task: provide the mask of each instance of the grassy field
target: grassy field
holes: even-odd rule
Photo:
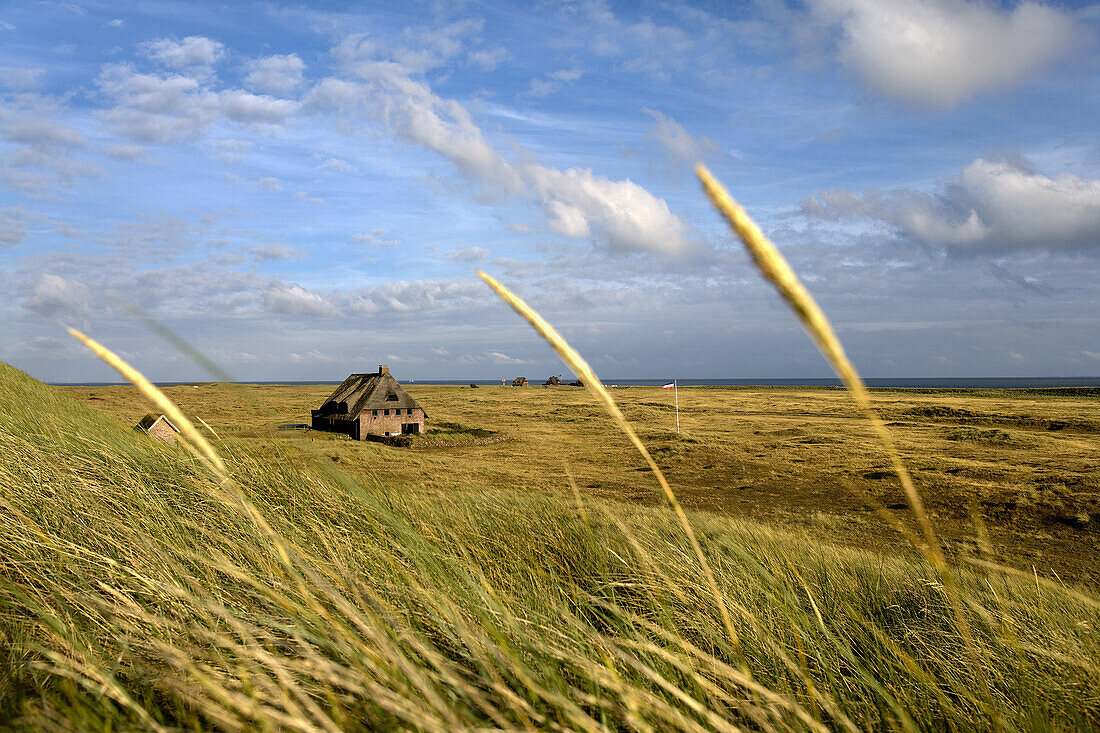
[[[950,555],[984,558],[1071,582],[1100,585],[1100,475],[1095,466],[1100,443],[1100,391],[957,390],[953,391],[876,390],[873,398],[897,439]],[[204,385],[168,387],[166,391],[189,414],[200,416],[217,431],[257,450],[275,449],[301,462],[331,462],[359,480],[381,483],[391,491],[432,493],[491,489],[516,494],[571,495],[567,470],[585,497],[654,505],[661,497],[640,458],[583,388],[542,388],[405,386],[427,408],[429,432],[410,449],[399,449],[323,433],[278,431],[278,424],[306,422],[331,387]],[[876,510],[885,506],[905,521],[912,521],[900,488],[881,449],[844,391],[824,388],[683,388],[679,392],[681,433],[676,434],[673,395],[657,387],[614,389],[614,395],[664,469],[685,506],[724,515],[807,529],[838,543],[888,552],[912,552],[909,543],[883,521]],[[132,387],[71,387],[65,392],[131,425],[147,408]]]
[[[651,483],[580,391],[417,389],[438,429],[414,448],[400,449],[273,429],[281,422],[297,422],[325,389],[181,387],[170,390],[189,411],[211,424],[230,476],[222,480],[181,448],[159,445],[129,427],[145,409],[126,389],[52,389],[0,364],[0,728],[46,730],[204,729],[371,730],[551,729],[556,730],[853,730],[1089,729],[1100,725],[1100,603],[1092,591],[1033,575],[958,569],[950,593],[936,572],[917,558],[838,546],[843,506],[802,527],[761,522],[712,511],[689,511],[733,623],[728,632],[677,521],[647,496]],[[717,390],[685,394],[687,432],[677,439],[667,431],[667,393],[631,389],[620,396],[677,482],[723,470],[730,482],[694,479],[682,488],[689,505],[724,507],[708,494],[716,485],[735,492],[754,475],[791,482],[814,461],[822,478],[849,455],[851,480],[881,466],[839,393]],[[1082,419],[1082,405],[1042,397],[1033,411],[996,396],[987,412]],[[921,412],[913,431],[957,430]],[[730,414],[724,427],[708,417],[719,402]],[[565,488],[563,460],[577,479],[577,494]],[[1034,433],[975,424],[966,428]],[[901,397],[891,410],[913,410]]]

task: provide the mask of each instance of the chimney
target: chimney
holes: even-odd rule
[[[379,375],[388,374],[389,374],[389,367],[386,365],[379,365]]]

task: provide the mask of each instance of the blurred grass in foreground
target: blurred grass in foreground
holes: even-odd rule
[[[830,547],[825,537],[775,531],[754,524],[689,512],[742,645],[733,650],[681,527],[667,510],[586,501],[582,513],[571,500],[501,492],[398,496],[321,467],[298,468],[278,455],[250,451],[231,441],[215,442],[237,487],[290,551],[288,562],[244,509],[220,499],[218,481],[186,451],[161,446],[5,365],[0,368],[0,654],[0,726],[78,729],[264,727],[306,730],[516,728],[681,730],[866,728],[987,729],[992,715],[1009,728],[1086,728],[1100,726],[1100,604],[1085,592],[1038,585],[1033,579],[960,572],[956,576],[989,688],[980,690],[942,586],[929,565]]]

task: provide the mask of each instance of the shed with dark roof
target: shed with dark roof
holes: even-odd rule
[[[357,440],[364,440],[366,435],[385,435],[416,434],[424,432],[426,411],[407,393],[390,373],[388,366],[380,365],[378,372],[351,374],[336,388],[319,409],[311,411],[311,427],[317,430],[344,433]]]
[[[176,436],[180,431],[164,414],[149,413],[143,417],[135,427],[136,430],[146,433],[155,439],[166,444],[175,445],[177,441]]]

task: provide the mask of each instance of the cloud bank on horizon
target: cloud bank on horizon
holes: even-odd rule
[[[869,376],[1091,375],[1100,373],[1100,58],[1096,51],[1100,14],[1090,5],[934,0],[827,0],[748,2],[721,9],[688,2],[640,4],[585,0],[519,10],[511,4],[397,9],[386,3],[320,11],[283,3],[141,5],[125,9],[103,2],[45,2],[0,10],[0,280],[5,287],[0,358],[49,381],[112,379],[59,329],[63,322],[95,334],[157,380],[202,379],[201,371],[128,314],[133,303],[197,346],[240,380],[331,380],[387,360],[401,378],[496,378],[520,369],[535,376],[561,371],[552,354],[471,275],[476,266],[492,271],[528,298],[608,377],[817,377],[828,369],[710,210],[689,173],[703,159],[782,247],[837,325],[856,364]]]

